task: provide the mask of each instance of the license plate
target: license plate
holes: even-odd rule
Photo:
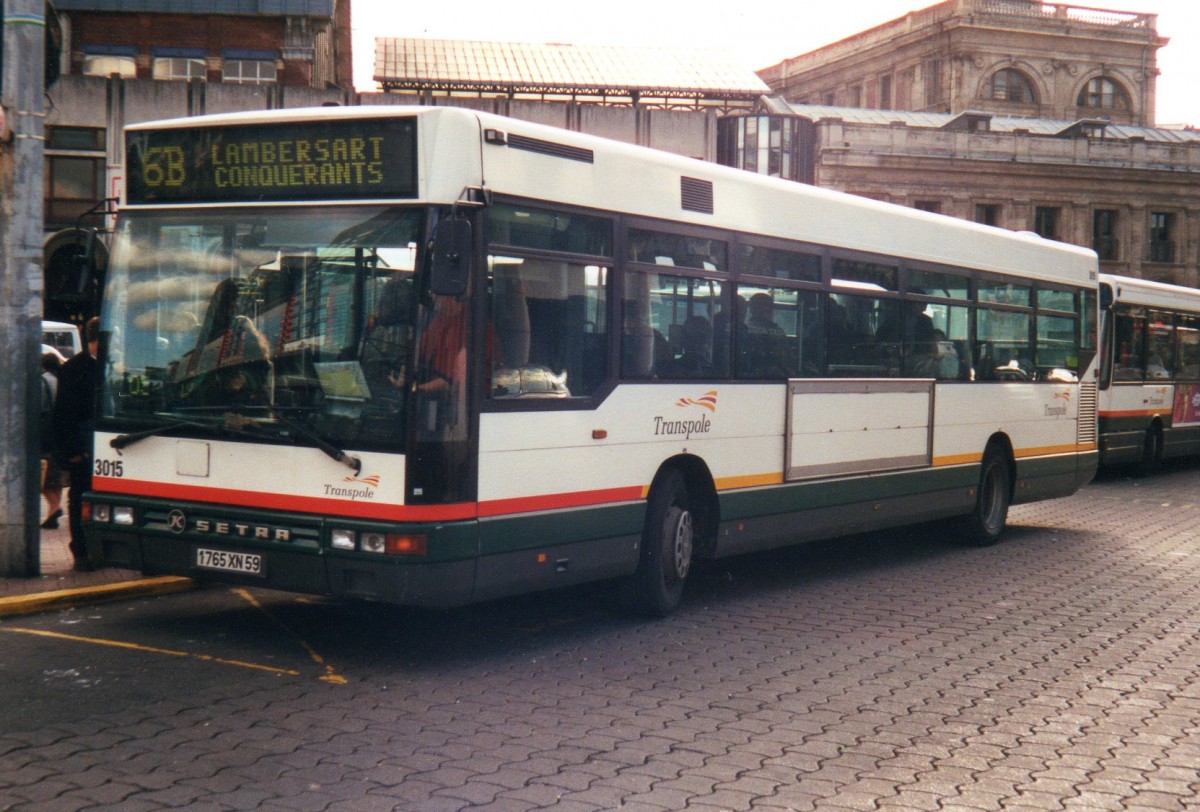
[[[198,568],[255,575],[263,575],[263,557],[259,554],[215,550],[203,548],[197,548],[195,561]]]

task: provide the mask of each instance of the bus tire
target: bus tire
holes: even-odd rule
[[[1011,500],[1012,472],[1005,454],[993,444],[985,452],[980,473],[980,480],[976,496],[976,502],[972,512],[965,517],[962,523],[962,542],[971,546],[990,546],[998,541],[1004,529]]]
[[[679,605],[688,573],[691,568],[695,542],[695,523],[687,484],[680,471],[673,469],[665,472],[654,485],[650,494],[638,568],[634,575],[634,608],[640,614],[651,617],[665,617]]]
[[[1163,444],[1161,428],[1158,424],[1152,424],[1146,430],[1143,440],[1141,458],[1135,468],[1135,473],[1139,476],[1146,476],[1152,474],[1161,467],[1163,459]]]

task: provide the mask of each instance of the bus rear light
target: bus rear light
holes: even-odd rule
[[[405,534],[399,533],[389,533],[386,539],[386,554],[393,555],[422,556],[427,554],[427,538],[426,534],[412,533]]]

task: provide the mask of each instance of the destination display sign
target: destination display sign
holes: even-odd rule
[[[416,198],[416,119],[405,118],[337,120],[135,131],[127,133],[126,194],[129,204],[177,202],[222,202]]]

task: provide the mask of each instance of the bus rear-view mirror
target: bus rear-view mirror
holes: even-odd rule
[[[438,295],[460,296],[466,292],[472,241],[472,230],[469,222],[462,218],[450,218],[437,223],[434,232],[430,288],[431,292]]]

